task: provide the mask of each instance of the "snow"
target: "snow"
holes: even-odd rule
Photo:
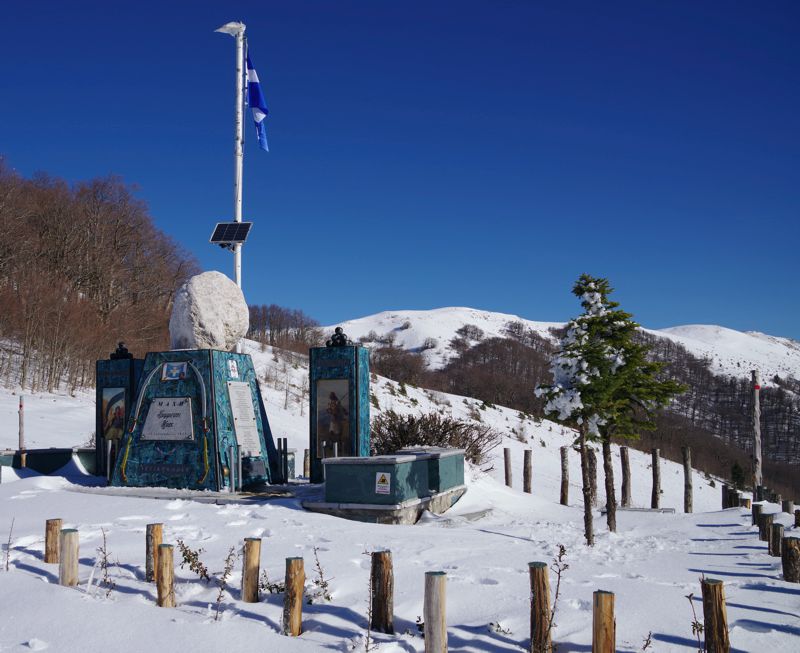
[[[88,488],[71,465],[59,476],[45,477],[23,473],[12,483],[0,482],[0,539],[4,546],[14,519],[8,574],[0,569],[0,651],[114,651],[175,650],[196,652],[258,649],[292,652],[364,650],[370,550],[391,549],[395,574],[395,637],[372,633],[382,653],[422,651],[425,645],[415,623],[422,614],[424,572],[438,569],[447,572],[447,619],[451,650],[477,653],[525,650],[529,625],[528,562],[552,560],[560,543],[568,550],[553,634],[561,653],[590,650],[593,590],[615,592],[618,651],[638,651],[651,631],[654,651],[694,651],[689,593],[701,620],[700,575],[724,579],[731,641],[734,651],[800,651],[799,588],[781,581],[780,559],[768,556],[746,509],[720,510],[720,484],[693,473],[695,515],[682,515],[683,473],[679,464],[662,461],[662,506],[676,508],[676,514],[618,511],[618,533],[607,533],[604,519],[595,510],[596,546],[583,545],[579,456],[570,450],[570,506],[559,505],[560,447],[571,443],[575,433],[546,420],[538,422],[505,407],[482,407],[478,400],[406,386],[405,397],[395,382],[379,377],[371,389],[381,408],[406,413],[438,410],[466,420],[476,416],[502,433],[503,441],[483,469],[468,469],[468,493],[445,515],[427,515],[415,526],[389,526],[359,523],[303,511],[296,498],[280,498],[260,503],[205,504],[178,495],[168,500],[105,493],[103,488]],[[228,550],[250,536],[263,538],[261,565],[272,582],[283,579],[285,557],[303,556],[309,590],[314,590],[314,547],[334,597],[304,606],[304,635],[292,640],[279,635],[283,595],[267,593],[257,605],[239,602],[240,562],[224,595],[220,620],[213,620],[217,580],[208,585],[177,565],[181,560],[176,548],[177,609],[157,609],[154,586],[143,580],[145,525],[163,521],[165,543],[181,538],[199,554],[216,579]],[[306,359],[246,342],[258,372],[273,432],[301,452],[308,444],[308,414],[304,386]],[[40,447],[79,445],[94,428],[93,393],[76,396],[38,395],[26,399],[27,431]],[[58,516],[81,533],[80,586],[68,589],[57,585],[57,567],[42,562],[44,521]],[[630,450],[633,504],[650,505],[650,455]],[[16,395],[0,389],[0,445],[16,446]],[[107,597],[95,565],[105,531],[114,588]],[[533,451],[533,495],[522,493],[522,461],[524,448]],[[509,447],[514,466],[512,488],[503,485],[502,447]],[[788,514],[777,516],[789,534],[799,534]],[[613,446],[614,473],[620,474],[619,450]]]
[[[458,329],[467,324],[478,326],[485,332],[485,337],[505,337],[505,327],[510,322],[518,322],[557,345],[556,339],[550,330],[563,328],[566,323],[534,321],[514,315],[463,307],[449,307],[424,311],[405,310],[387,311],[340,323],[347,335],[355,341],[373,331],[380,337],[388,333],[394,334],[396,345],[412,350],[421,350],[427,338],[436,341],[436,347],[421,352],[427,363],[434,368],[443,367],[455,353],[447,347]],[[749,378],[751,369],[760,369],[763,385],[770,385],[773,375],[800,378],[800,341],[754,332],[743,332],[719,326],[707,325],[687,325],[657,330],[645,329],[649,334],[667,338],[687,348],[694,356],[710,359],[712,371],[717,374]],[[333,326],[325,328],[332,331]]]
[[[649,332],[655,335],[665,336],[685,347],[696,356],[709,359],[713,373],[737,377],[749,377],[752,369],[759,369],[764,385],[769,385],[773,376],[800,378],[800,342],[787,338],[772,336],[756,332],[742,332],[716,325],[686,325]]]

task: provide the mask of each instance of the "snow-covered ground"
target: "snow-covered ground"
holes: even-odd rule
[[[566,546],[569,568],[564,572],[553,633],[560,653],[591,650],[592,591],[602,589],[616,592],[617,650],[640,651],[645,637],[652,632],[650,651],[695,651],[689,594],[702,621],[699,579],[702,575],[724,579],[733,651],[800,651],[800,586],[781,581],[780,560],[767,555],[745,509],[720,510],[720,486],[695,473],[694,515],[682,515],[683,472],[677,464],[662,462],[662,506],[677,508],[676,514],[618,513],[618,533],[608,534],[603,518],[596,511],[597,544],[591,549],[583,544],[578,455],[570,453],[570,507],[558,505],[560,476],[559,447],[571,442],[571,432],[548,421],[538,423],[506,408],[482,408],[476,400],[406,387],[381,378],[371,387],[380,408],[403,412],[439,410],[459,418],[479,419],[503,433],[503,442],[484,469],[469,469],[467,495],[449,512],[440,516],[427,515],[415,526],[369,525],[302,511],[296,499],[278,499],[259,504],[210,505],[181,499],[159,500],[87,493],[79,478],[23,477],[0,484],[0,538],[4,546],[14,519],[8,574],[0,568],[0,651],[143,651],[157,647],[183,651],[249,650],[253,648],[278,651],[364,650],[370,550],[391,549],[395,568],[395,636],[376,635],[380,652],[423,651],[423,641],[415,622],[422,613],[424,571],[447,571],[447,617],[451,651],[521,651],[527,643],[529,611],[528,562],[552,560],[560,543]],[[239,602],[240,564],[223,599],[221,619],[214,622],[215,580],[208,586],[186,569],[177,569],[177,609],[155,608],[154,586],[143,581],[145,524],[164,522],[166,543],[182,539],[200,553],[213,575],[221,572],[228,549],[249,536],[262,536],[262,567],[273,582],[283,578],[285,557],[304,556],[309,591],[314,591],[314,546],[333,597],[304,606],[304,635],[294,640],[279,635],[283,595],[266,594],[258,605]],[[252,344],[248,348],[262,377],[267,410],[275,437],[285,437],[300,451],[307,446],[308,422],[304,396],[305,362]],[[91,394],[79,397],[43,396],[26,399],[27,429],[40,447],[81,444],[94,428]],[[42,561],[44,521],[56,516],[81,532],[80,586],[76,589],[57,586],[57,568]],[[633,501],[636,506],[650,505],[650,457],[631,450]],[[16,445],[16,395],[0,390],[0,446]],[[114,588],[108,597],[93,570],[105,530]],[[533,449],[533,495],[521,493],[523,449]],[[513,488],[502,485],[502,447],[510,447],[514,464]],[[35,421],[49,425],[34,435]],[[618,449],[614,447],[614,464],[619,475]],[[777,517],[789,529],[790,515]]]
[[[513,315],[462,307],[450,307],[424,311],[406,310],[388,311],[344,322],[340,325],[354,341],[373,332],[378,336],[393,335],[395,344],[407,349],[422,350],[427,340],[431,348],[422,351],[427,364],[434,368],[442,367],[453,354],[448,345],[458,329],[467,324],[479,327],[487,337],[506,337],[505,328],[510,322],[520,322],[544,338],[554,339],[550,329],[563,327],[564,323],[533,321]],[[683,346],[696,357],[709,359],[713,373],[738,377],[749,377],[751,369],[759,369],[764,384],[769,385],[773,376],[800,378],[800,342],[787,338],[772,336],[757,332],[742,332],[714,325],[689,325],[656,330],[645,329],[649,334],[668,338]]]

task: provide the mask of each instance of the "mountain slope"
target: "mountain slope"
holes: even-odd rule
[[[564,323],[527,320],[518,316],[464,307],[448,307],[426,311],[410,310],[387,311],[340,323],[346,334],[355,341],[362,340],[367,347],[379,345],[387,336],[393,338],[394,344],[408,350],[420,351],[429,367],[436,370],[442,367],[455,355],[449,344],[464,325],[472,325],[484,332],[484,338],[507,336],[506,329],[510,323],[519,323],[555,344],[556,340],[551,330],[564,327]],[[790,339],[754,332],[742,332],[715,325],[688,325],[656,330],[644,329],[647,333],[670,340],[686,348],[692,355],[709,361],[711,370],[715,374],[740,378],[749,377],[751,369],[759,369],[764,385],[770,385],[774,376],[800,378],[800,343]]]

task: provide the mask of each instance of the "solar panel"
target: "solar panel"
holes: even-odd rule
[[[229,248],[233,245],[245,242],[253,223],[251,222],[222,222],[217,224],[211,237],[210,242],[224,248]]]

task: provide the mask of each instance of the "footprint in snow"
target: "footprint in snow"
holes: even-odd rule
[[[48,643],[43,641],[36,638],[32,638],[25,643],[28,648],[35,651],[41,651],[46,649],[50,646]]]

